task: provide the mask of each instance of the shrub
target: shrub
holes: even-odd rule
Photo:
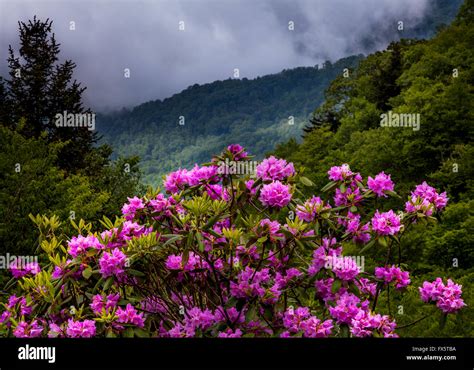
[[[312,182],[296,171],[291,163],[271,157],[258,164],[255,176],[236,174],[235,168],[221,166],[251,160],[250,156],[238,145],[232,145],[208,163],[190,170],[179,169],[164,178],[166,194],[150,190],[146,196],[130,198],[122,209],[123,217],[114,221],[104,218],[105,231],[92,233],[92,225],[82,221],[73,225],[79,234],[69,238],[62,234],[56,217],[32,217],[40,231],[40,245],[44,253],[39,262],[11,269],[14,276],[6,288],[11,294],[0,319],[0,333],[5,336],[28,337],[156,336],[161,337],[231,337],[277,336],[282,337],[374,336],[397,337],[397,325],[390,313],[390,295],[402,295],[412,279],[401,258],[400,239],[410,226],[436,222],[435,216],[446,206],[447,197],[425,183],[418,185],[408,198],[404,211],[383,210],[379,202],[389,197],[399,197],[390,176],[382,172],[366,181],[346,164],[328,170],[330,181],[322,190],[323,195],[301,200],[301,186],[312,188]],[[438,278],[419,287],[420,300],[433,306],[426,311],[444,318],[462,308],[461,287],[449,279]],[[384,252],[373,272],[364,271],[363,255],[370,250]],[[388,315],[376,310],[381,296],[387,297]],[[344,251],[356,248],[358,256],[347,256]]]

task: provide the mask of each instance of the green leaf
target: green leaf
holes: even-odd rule
[[[196,237],[199,249],[200,252],[204,252],[205,245],[204,247],[204,245],[202,236],[200,232],[197,232],[196,235]]]
[[[127,269],[127,273],[128,273],[135,276],[142,277],[146,275],[142,272],[134,269]]]
[[[90,266],[88,267],[84,270],[83,269],[82,276],[87,280],[91,277],[92,273],[92,269]]]
[[[304,176],[301,176],[300,178],[300,182],[304,185],[309,187],[314,186],[314,184],[311,180]]]
[[[134,328],[134,332],[137,337],[142,338],[146,338],[150,337],[150,333],[145,330],[141,328]]]
[[[365,245],[359,253],[361,254],[367,251],[372,248],[375,243],[375,239],[372,239],[370,242]]]
[[[330,190],[336,186],[337,186],[337,182],[332,181],[330,182],[324,186],[321,190],[322,192],[326,192]]]
[[[111,277],[108,277],[103,286],[103,289],[104,291],[109,289],[111,286],[114,280],[113,276],[109,276]]]
[[[337,293],[340,289],[342,284],[340,280],[335,280],[332,285],[331,290],[332,293]]]
[[[381,246],[386,247],[388,247],[388,242],[386,238],[384,237],[380,237],[378,240],[378,242]]]
[[[128,328],[122,333],[123,337],[128,338],[133,338],[135,333],[133,328],[129,327],[131,328]]]

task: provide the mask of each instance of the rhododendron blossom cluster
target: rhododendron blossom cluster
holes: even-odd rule
[[[256,174],[219,173],[216,163],[230,161],[249,161],[252,157],[239,144],[232,144],[206,164],[188,169],[182,168],[163,177],[163,189],[149,190],[146,195],[129,197],[121,210],[122,216],[114,221],[104,218],[100,225],[71,222],[76,231],[75,235],[64,235],[59,228],[57,219],[38,216],[34,219],[41,233],[41,254],[37,263],[10,267],[12,277],[0,313],[0,335],[24,338],[159,337],[172,338],[195,337],[242,338],[249,337],[314,338],[337,337],[396,337],[404,333],[392,314],[394,302],[389,300],[389,293],[401,296],[417,289],[411,286],[415,280],[402,260],[400,239],[411,226],[435,221],[434,215],[446,206],[447,196],[424,182],[412,191],[403,211],[390,209],[383,204],[385,199],[397,195],[390,175],[383,172],[365,179],[346,164],[332,167],[328,172],[329,183],[319,193],[310,180],[297,171],[292,163],[271,156],[256,166]],[[440,277],[419,287],[421,298],[417,297],[421,310],[433,303],[432,314],[454,314],[465,306],[460,285]],[[367,254],[377,262],[367,272],[358,261]]]

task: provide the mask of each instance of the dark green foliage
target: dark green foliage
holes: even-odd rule
[[[105,215],[112,218],[120,213],[120,209],[126,198],[142,191],[139,180],[138,157],[119,158],[115,161],[110,160],[112,149],[107,145],[94,147],[95,135],[85,127],[56,127],[53,116],[66,110],[70,113],[88,112],[82,105],[81,96],[84,89],[72,77],[75,64],[70,60],[58,65],[59,46],[52,32],[52,22],[35,19],[27,23],[19,22],[20,49],[18,58],[10,46],[8,62],[10,78],[0,81],[0,253],[32,254],[35,249],[36,234],[28,215],[45,214],[50,216],[55,214],[68,224],[71,216],[95,221]]]

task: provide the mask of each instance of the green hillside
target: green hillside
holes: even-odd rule
[[[300,135],[302,127],[307,123],[309,116],[322,101],[324,90],[334,78],[342,73],[343,69],[355,67],[362,56],[353,56],[339,60],[333,64],[327,62],[321,67],[304,67],[283,71],[277,74],[251,79],[230,79],[203,85],[194,85],[168,99],[152,101],[139,106],[130,111],[123,111],[116,114],[98,117],[97,129],[104,135],[103,141],[112,145],[119,155],[139,155],[146,182],[157,184],[163,174],[181,166],[188,167],[207,160],[211,154],[217,152],[225,145],[236,142],[256,149],[255,154],[261,157],[278,143]],[[184,125],[180,125],[180,116],[184,117]],[[290,116],[294,116],[294,124],[288,121]]]

